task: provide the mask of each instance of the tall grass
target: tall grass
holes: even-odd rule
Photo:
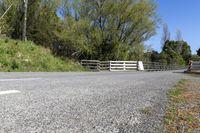
[[[0,71],[3,72],[53,72],[74,71],[84,71],[84,70],[80,65],[79,63],[68,59],[62,60],[52,55],[50,50],[36,45],[32,42],[24,42],[26,43],[17,40],[13,40],[5,38],[0,38]]]

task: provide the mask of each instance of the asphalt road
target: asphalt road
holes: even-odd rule
[[[27,133],[31,132],[38,133],[49,133],[53,132],[60,133],[102,133],[145,132],[159,132],[163,130],[163,122],[164,108],[167,102],[166,94],[167,90],[173,86],[179,80],[187,77],[180,73],[166,72],[151,72],[147,73],[139,72],[119,72],[115,73],[109,72],[101,72],[99,73],[0,73],[0,133]]]

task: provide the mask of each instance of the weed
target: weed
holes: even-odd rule
[[[153,112],[153,111],[152,107],[145,107],[140,110],[143,114],[151,115]]]

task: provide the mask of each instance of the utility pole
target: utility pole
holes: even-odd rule
[[[22,35],[23,33],[22,38],[23,41],[27,41],[26,31],[27,29],[27,14],[28,4],[28,0],[24,0],[24,17],[23,28],[23,32]]]

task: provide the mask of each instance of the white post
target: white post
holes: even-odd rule
[[[123,70],[126,71],[126,64],[127,63],[123,62]]]
[[[144,71],[144,66],[142,61],[138,61],[138,70],[140,71]]]

